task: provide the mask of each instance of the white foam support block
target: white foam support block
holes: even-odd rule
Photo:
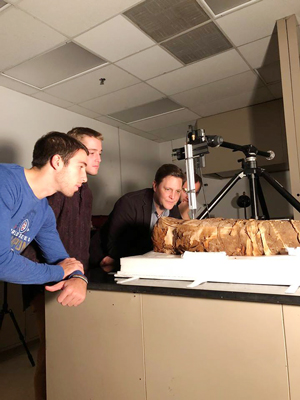
[[[150,252],[140,256],[127,257],[121,259],[121,270],[114,276],[119,277],[135,277],[150,279],[162,279],[195,281],[199,284],[202,282],[217,282],[230,283],[253,284],[275,285],[292,286],[297,289],[300,283],[300,256],[298,251],[294,252],[292,251],[287,255],[266,256],[254,257],[229,257],[222,253],[201,253],[185,254],[182,258],[181,256]]]

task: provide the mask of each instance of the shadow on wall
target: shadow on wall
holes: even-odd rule
[[[278,180],[286,190],[291,191],[288,169],[288,159],[283,102],[270,102],[269,115],[267,109],[264,110],[264,115],[262,115],[262,109],[256,108],[252,108],[251,128],[252,137],[252,141],[259,149],[264,151],[273,150],[275,153],[275,159],[271,162],[262,157],[257,157],[257,163],[271,173],[274,179]],[[255,94],[258,103],[262,101],[260,97],[263,97],[263,90],[267,90],[277,99],[282,98],[281,76],[277,28],[276,23],[268,46],[267,51],[261,66],[255,70],[266,84],[266,89],[258,88]],[[293,209],[285,199],[263,179],[261,179],[262,188],[271,218],[288,218],[292,216]]]
[[[281,102],[270,104],[269,109],[263,109],[255,107],[251,107],[251,116],[249,120],[251,128],[251,143],[258,147],[258,149],[264,151],[273,150],[275,153],[275,159],[270,163],[260,156],[258,159],[260,166],[264,166],[270,171],[281,171],[288,170],[287,144],[286,139],[283,106]],[[275,24],[265,56],[260,66],[255,69],[261,79],[257,85],[251,100],[252,104],[262,103],[282,98],[281,77],[278,38],[276,24]],[[274,166],[271,169],[270,165]]]
[[[17,163],[17,152],[12,142],[11,143],[6,141],[5,142],[0,140],[0,163]]]

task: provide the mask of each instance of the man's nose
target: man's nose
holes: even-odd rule
[[[87,182],[87,176],[86,171],[84,168],[82,175],[82,181],[83,183]]]

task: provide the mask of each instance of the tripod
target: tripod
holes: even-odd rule
[[[3,303],[2,307],[0,311],[0,330],[1,330],[5,314],[9,314],[11,318],[17,332],[19,336],[19,338],[23,345],[27,354],[28,358],[30,362],[33,367],[35,366],[35,363],[25,341],[25,339],[20,329],[13,312],[12,309],[9,309],[7,299],[8,288],[6,282],[4,282],[4,290]]]
[[[261,155],[273,158],[271,152],[265,152],[259,151],[252,145],[241,146],[226,142],[223,142],[220,146],[232,149],[235,151],[243,151],[246,157],[237,161],[242,163],[242,170],[233,176],[232,178],[208,205],[206,209],[196,218],[199,219],[203,219],[208,216],[210,211],[216,206],[235,184],[242,178],[247,177],[249,182],[251,207],[251,219],[270,219],[269,213],[267,207],[260,182],[260,177],[262,177],[300,213],[300,203],[278,182],[268,173],[264,169],[257,166],[256,156]],[[259,215],[259,204],[262,211],[262,215]]]

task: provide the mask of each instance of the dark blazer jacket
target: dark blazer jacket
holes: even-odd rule
[[[106,254],[117,260],[123,257],[143,254],[153,249],[151,237],[150,226],[153,198],[153,189],[148,188],[126,194],[117,201],[103,231],[104,236],[102,240],[106,243]],[[176,204],[170,212],[170,217],[181,219],[177,205]]]

